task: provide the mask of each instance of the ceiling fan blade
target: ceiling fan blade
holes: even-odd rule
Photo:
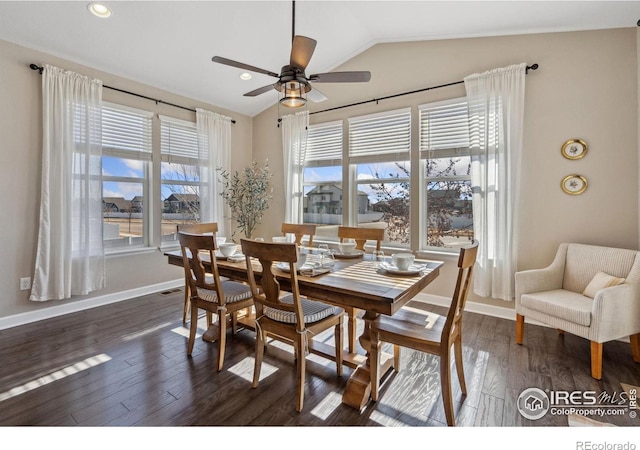
[[[243,95],[249,97],[254,97],[274,89],[276,89],[275,84],[270,84],[246,93]]]
[[[266,70],[253,66],[232,60],[222,57],[218,56],[214,56],[211,61],[218,63],[238,68],[258,73],[264,74],[278,78],[280,76],[273,72]]]
[[[328,99],[327,98],[324,94],[314,87],[307,93],[307,98],[315,103],[319,103],[324,101]]]
[[[300,35],[296,35],[293,40],[290,58],[290,66],[291,66],[304,71],[309,63],[315,49],[317,42],[313,39]]]
[[[320,83],[328,83],[351,82],[366,82],[370,81],[371,76],[370,72],[366,71],[348,71],[346,72],[333,72],[317,74],[310,75],[308,79],[313,82]]]

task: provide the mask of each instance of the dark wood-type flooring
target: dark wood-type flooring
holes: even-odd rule
[[[0,426],[185,426],[189,425],[254,426],[445,426],[437,358],[403,349],[400,372],[391,372],[384,381],[381,399],[359,412],[341,403],[341,395],[352,370],[346,367],[342,378],[336,375],[334,363],[312,355],[308,356],[304,408],[300,414],[295,411],[295,367],[291,348],[281,343],[271,343],[266,353],[262,379],[257,389],[250,389],[253,369],[254,333],[246,329],[228,337],[224,371],[216,372],[216,345],[197,339],[192,357],[186,356],[187,330],[181,322],[183,295],[182,290],[173,290],[0,331]],[[453,383],[457,426],[567,426],[567,417],[548,415],[536,421],[524,419],[516,409],[516,399],[525,388],[536,387],[545,390],[589,390],[621,393],[621,383],[640,386],[640,364],[633,362],[629,344],[619,341],[604,344],[604,377],[600,382],[590,378],[589,341],[570,335],[561,336],[553,329],[526,324],[524,346],[515,345],[513,321],[466,312],[464,319],[464,365],[469,395],[463,400],[455,375]],[[640,418],[631,419],[626,413],[623,417],[604,417],[597,420],[623,426],[640,425]],[[444,312],[442,308],[417,303],[418,307]],[[332,343],[332,334],[316,337]]]

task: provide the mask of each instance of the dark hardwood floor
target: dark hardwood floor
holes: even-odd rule
[[[187,330],[181,323],[183,292],[174,290],[0,331],[0,424],[6,426],[212,426],[444,426],[445,421],[442,403],[437,358],[403,349],[400,371],[389,374],[384,382],[381,398],[360,412],[341,404],[341,394],[352,369],[345,368],[342,378],[336,375],[334,363],[312,355],[308,356],[304,411],[295,412],[295,369],[291,347],[273,341],[266,354],[262,381],[257,389],[250,389],[253,366],[254,336],[251,330],[243,330],[228,338],[224,371],[216,372],[216,345],[197,340],[192,357],[186,357]],[[464,364],[469,396],[463,399],[455,376],[453,383],[457,426],[567,426],[567,417],[549,414],[536,421],[524,419],[516,408],[517,398],[524,389],[532,387],[553,390],[622,392],[621,382],[640,387],[640,364],[633,362],[629,344],[621,342],[606,343],[604,347],[604,375],[601,382],[590,378],[589,342],[571,335],[559,336],[555,330],[526,324],[524,346],[517,346],[514,340],[515,322],[466,312],[464,320]],[[620,426],[638,426],[640,419],[625,415],[596,418]],[[417,303],[416,306],[442,312],[442,308]],[[332,334],[317,336],[331,344]]]

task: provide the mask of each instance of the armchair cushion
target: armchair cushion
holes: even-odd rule
[[[583,295],[592,298],[594,298],[598,291],[607,287],[615,286],[623,283],[625,278],[615,277],[600,271],[593,278],[584,290]]]
[[[592,314],[593,300],[579,293],[561,289],[552,290],[522,295],[520,299],[522,306],[541,313],[587,327],[591,326]]]

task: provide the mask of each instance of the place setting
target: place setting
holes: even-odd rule
[[[415,263],[415,256],[410,253],[394,253],[391,257],[391,262],[385,260],[381,261],[375,261],[378,268],[387,273],[394,275],[406,276],[419,275],[426,267],[426,265],[418,264]]]
[[[338,251],[334,253],[335,258],[344,259],[353,259],[363,257],[365,252],[361,250],[356,249],[356,242],[349,242],[347,241],[339,243],[338,247]]]

